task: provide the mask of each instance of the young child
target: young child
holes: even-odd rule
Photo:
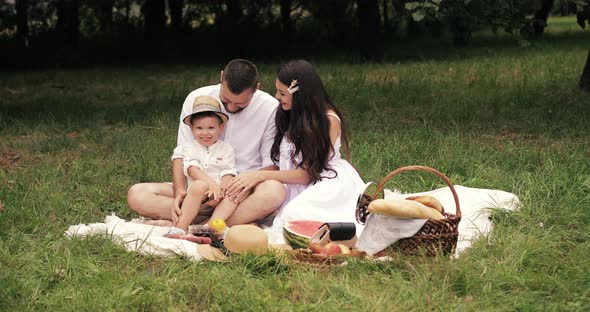
[[[197,215],[210,216],[214,208],[216,211],[215,215],[226,216],[231,215],[237,206],[233,201],[227,200],[220,202],[223,197],[221,186],[227,184],[237,173],[235,166],[234,151],[230,145],[218,139],[228,120],[228,116],[222,112],[219,101],[209,96],[197,96],[194,101],[191,114],[184,118],[183,122],[190,127],[194,138],[190,144],[182,146],[183,161],[184,165],[183,169],[188,183],[187,195],[181,205],[181,211],[179,215],[173,210],[171,217],[176,226],[167,234],[184,234]],[[204,208],[210,211],[200,211],[201,203],[208,201]]]

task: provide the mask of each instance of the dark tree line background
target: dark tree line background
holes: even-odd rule
[[[549,14],[578,14],[578,21],[583,28],[590,17],[589,0],[299,0],[62,0],[0,0],[0,50],[3,67],[32,67],[43,64],[73,65],[123,63],[141,60],[149,61],[200,60],[205,58],[256,57],[269,57],[325,50],[356,51],[360,61],[382,61],[385,47],[404,39],[450,37],[456,45],[470,44],[473,32],[486,28],[507,32],[523,40],[543,35]]]

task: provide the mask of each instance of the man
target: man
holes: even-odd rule
[[[189,128],[181,121],[192,112],[192,103],[197,96],[208,95],[220,100],[223,105],[222,111],[230,116],[222,139],[233,147],[235,151],[236,169],[240,172],[276,168],[269,156],[275,133],[275,118],[278,102],[274,97],[259,89],[257,66],[247,60],[235,59],[226,65],[220,76],[220,84],[200,88],[191,92],[186,98],[180,115],[177,145],[172,156],[172,183],[142,183],[133,185],[129,190],[127,200],[130,208],[142,215],[153,219],[172,220],[172,214],[181,215],[180,207],[186,195],[187,181],[183,171],[183,164],[181,153],[181,146],[191,141],[193,136]],[[252,192],[241,197],[232,196],[222,199],[235,201],[238,205],[235,211],[226,221],[227,225],[244,224],[262,220],[277,210],[283,203],[285,196],[285,188],[279,181],[269,180],[258,185]],[[196,218],[200,221],[209,216],[204,215]],[[226,189],[232,182],[227,185],[221,185],[222,190]],[[212,213],[205,209],[205,213]]]

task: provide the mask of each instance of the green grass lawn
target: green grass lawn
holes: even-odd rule
[[[579,93],[576,86],[590,45],[590,34],[572,26],[571,17],[551,20],[548,36],[523,49],[506,37],[475,40],[473,46],[460,49],[444,45],[428,51],[413,46],[413,53],[390,51],[386,63],[362,65],[312,57],[334,101],[346,112],[354,163],[366,181],[377,181],[397,167],[416,164],[430,166],[446,173],[455,184],[471,187],[500,189],[517,194],[524,205],[518,213],[494,213],[495,230],[488,240],[480,240],[457,260],[396,256],[388,263],[353,261],[346,267],[319,268],[293,264],[278,255],[236,257],[231,263],[190,262],[183,258],[149,257],[127,252],[109,240],[99,237],[69,240],[62,235],[70,224],[100,222],[111,212],[128,219],[137,216],[126,208],[126,189],[136,182],[169,180],[170,156],[174,144],[182,99],[195,88],[217,82],[219,66],[180,65],[0,73],[0,208],[0,306],[0,310],[14,311],[31,310],[288,310],[367,311],[462,310],[589,311],[590,301],[590,94]],[[445,186],[438,178],[422,173],[403,173],[386,186],[407,191],[423,191]],[[258,61],[264,89],[274,94],[274,74],[279,63]]]

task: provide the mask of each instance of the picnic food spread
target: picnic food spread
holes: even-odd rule
[[[347,257],[363,257],[367,254],[365,252],[354,248],[356,241],[356,234],[355,224],[351,222],[326,222],[296,220],[291,222],[291,229],[284,231],[285,240],[290,241],[296,246],[291,253],[297,262],[301,262],[318,265],[335,264],[343,264]],[[306,245],[303,244],[304,240],[310,242]],[[310,237],[302,236],[311,233]],[[302,233],[293,233],[299,231]],[[310,232],[315,231],[315,233]]]
[[[282,227],[282,234],[288,250],[293,249],[293,253],[298,260],[309,262],[324,261],[329,258],[331,262],[337,261],[333,257],[340,258],[347,256],[364,256],[371,250],[370,254],[378,254],[395,243],[397,247],[410,244],[409,251],[414,252],[424,247],[437,251],[452,251],[456,243],[456,225],[461,217],[451,220],[452,215],[445,213],[443,206],[437,198],[425,195],[421,195],[383,199],[374,199],[376,195],[372,197],[368,196],[366,201],[358,200],[357,205],[357,213],[362,208],[365,212],[365,219],[368,213],[375,214],[374,220],[378,217],[387,219],[394,222],[376,223],[372,221],[374,235],[363,235],[364,239],[363,244],[357,245],[357,230],[355,222],[325,222],[314,220],[289,220]],[[221,233],[229,232],[224,220],[215,219],[205,226],[212,241],[211,246],[200,246],[199,254],[207,254],[205,249],[212,249],[214,254],[235,252],[245,245],[247,250],[254,250],[258,253],[265,249],[260,246],[268,246],[267,239],[257,247],[251,244],[250,239],[256,236],[249,233],[236,234],[237,238],[231,240]],[[453,186],[448,182],[455,199],[457,211],[460,213],[456,195]],[[455,228],[447,229],[444,224],[454,220]],[[404,171],[415,167],[403,167]],[[420,244],[413,244],[413,240],[418,240]],[[440,245],[448,240],[450,244]],[[376,193],[380,192],[382,182]],[[363,192],[361,199],[365,197]]]

